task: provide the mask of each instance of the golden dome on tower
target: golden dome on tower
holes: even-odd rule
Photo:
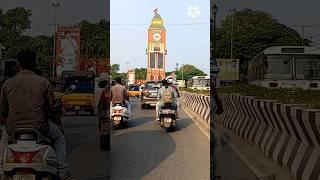
[[[152,20],[151,23],[150,28],[164,28],[162,29],[166,28],[164,26],[164,22],[162,18],[158,13],[158,10],[157,9],[154,11],[155,15]]]

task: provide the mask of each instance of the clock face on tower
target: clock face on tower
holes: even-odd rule
[[[158,41],[162,38],[161,37],[160,33],[154,33],[153,36],[153,40]]]

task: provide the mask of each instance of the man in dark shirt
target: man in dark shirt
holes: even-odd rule
[[[54,96],[51,85],[48,80],[38,75],[34,72],[36,63],[36,56],[34,52],[26,50],[18,53],[17,58],[20,71],[12,78],[5,82],[2,88],[0,98],[0,117],[6,128],[1,139],[0,156],[2,158],[4,149],[8,142],[8,137],[16,128],[33,128],[38,130],[46,136],[53,140],[58,164],[58,175],[62,180],[71,179],[70,171],[66,161],[66,141],[64,135],[57,125],[50,121],[48,119],[47,115],[54,103]],[[1,172],[2,163],[0,165],[0,170]]]
[[[116,83],[115,85],[111,87],[111,98],[112,104],[118,103],[122,103],[126,105],[128,109],[129,116],[132,117],[131,107],[130,105],[128,95],[125,86],[124,87],[121,83],[121,77],[120,79],[119,77],[115,79]]]

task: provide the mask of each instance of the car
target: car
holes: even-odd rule
[[[149,81],[147,82],[146,82],[142,92],[141,95],[141,108],[144,109],[148,106],[156,106],[157,102],[157,99],[158,91],[162,86],[162,81]]]
[[[140,93],[140,86],[138,85],[129,85],[128,90],[129,91],[127,91],[129,96],[132,97],[139,97]]]

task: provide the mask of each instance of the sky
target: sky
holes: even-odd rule
[[[255,10],[261,10],[270,14],[279,21],[279,22],[297,30],[298,33],[302,34],[302,28],[294,26],[309,25],[318,25],[315,27],[305,28],[305,35],[313,37],[311,40],[314,41],[316,46],[320,47],[320,19],[319,21],[320,13],[319,9],[320,5],[320,1],[318,0],[264,0],[213,0],[217,5],[219,9],[217,16],[217,24],[221,26],[221,22],[225,17],[226,15],[230,15],[229,9],[234,7],[237,11],[245,8],[249,8]]]
[[[28,10],[32,10],[31,23],[31,29],[24,34],[36,36],[37,35],[45,35],[52,34],[54,30],[54,9],[51,4],[58,1],[60,3],[60,7],[58,9],[57,22],[61,25],[70,25],[78,23],[82,20],[85,19],[93,23],[98,22],[102,19],[108,19],[109,11],[107,0],[0,0],[0,7],[5,10],[10,9],[21,6]]]
[[[111,9],[110,13],[111,23],[111,64],[120,64],[120,71],[125,73],[128,69],[135,68],[145,68],[147,63],[147,57],[145,53],[147,46],[147,31],[152,19],[154,15],[154,9],[158,8],[160,16],[163,18],[165,27],[167,32],[167,44],[166,71],[171,71],[175,69],[177,62],[179,67],[183,64],[191,64],[208,73],[209,72],[210,44],[210,4],[210,0],[140,0],[136,1],[130,0],[111,0],[110,5]],[[196,6],[200,8],[200,16],[196,18],[189,17],[187,11],[190,6]]]
[[[176,63],[183,64],[193,64],[202,69],[208,70],[209,60],[209,23],[209,7],[209,0],[120,0],[111,0],[111,9],[108,8],[107,0],[60,0],[61,7],[58,10],[58,23],[65,25],[73,24],[85,19],[91,22],[97,22],[102,19],[109,19],[107,15],[111,12],[111,59],[112,63],[120,63],[122,72],[127,70],[127,62],[130,62],[129,67],[145,67],[147,62],[145,52],[147,45],[147,30],[153,16],[153,10],[159,7],[159,13],[163,17],[167,31],[167,47],[168,51],[167,60],[167,70],[173,70]],[[231,8],[239,10],[246,8],[265,11],[275,17],[279,22],[292,27],[301,33],[301,28],[294,27],[291,25],[318,25],[317,27],[307,28],[304,34],[311,36],[320,34],[320,12],[319,10],[320,4],[319,0],[255,0],[214,0],[217,4],[219,8],[217,18],[218,26],[226,15],[231,14],[227,11]],[[53,30],[53,9],[50,5],[56,0],[0,0],[0,7],[5,10],[20,6],[32,10],[33,14],[31,18],[32,22],[32,28],[26,34],[32,35],[47,34],[52,34]],[[197,5],[200,9],[201,13],[199,18],[193,19],[187,16],[187,12],[188,6]],[[317,46],[320,46],[320,35],[310,40],[315,41]],[[197,23],[195,22],[205,23],[198,25],[171,25],[174,24]],[[140,24],[138,25],[124,25],[122,24]]]

